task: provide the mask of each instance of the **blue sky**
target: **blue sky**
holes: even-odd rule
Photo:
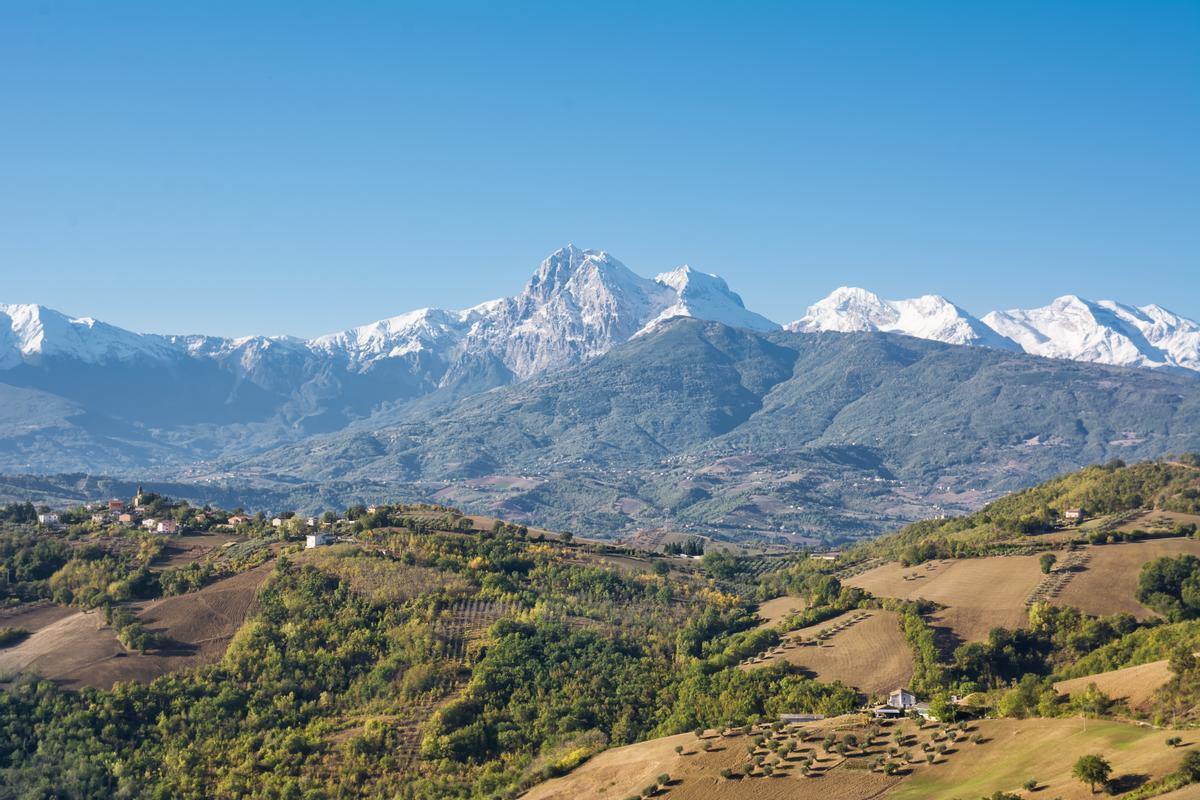
[[[891,297],[941,292],[973,311],[1041,304],[1064,293],[1154,303],[1200,318],[1200,2],[1149,2],[508,3],[20,2],[0,3],[0,302],[38,302],[145,331],[318,334],[425,306],[459,307],[518,291],[543,255],[566,243],[606,249],[644,276],[685,263],[723,276],[759,312],[785,322],[839,284],[862,285]]]

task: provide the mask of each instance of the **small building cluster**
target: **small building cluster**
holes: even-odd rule
[[[890,693],[886,703],[873,707],[872,711],[875,717],[881,719],[898,718],[914,712],[926,719],[931,719],[930,708],[928,702],[922,702],[912,693],[902,688],[898,688]]]

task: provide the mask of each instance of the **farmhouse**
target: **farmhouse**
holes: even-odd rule
[[[914,712],[926,719],[932,719],[928,702],[922,702],[912,693],[902,688],[898,688],[890,693],[886,703],[872,708],[872,712],[876,718],[899,718],[910,712]]]
[[[1084,509],[1080,508],[1066,509],[1063,515],[1067,521],[1080,522],[1084,520],[1086,515]]]
[[[233,515],[228,518],[228,524],[232,525],[236,525],[243,524],[250,522],[250,517],[243,515]]]
[[[60,517],[57,513],[49,512],[38,514],[38,520],[39,524],[49,527],[58,525],[60,521]]]
[[[129,513],[123,513],[118,516],[118,521],[124,524],[132,524],[134,521],[134,516]]]
[[[334,540],[334,535],[327,533],[318,533],[316,534],[310,534],[306,536],[306,548],[313,548],[333,544]]]
[[[179,524],[177,521],[169,519],[159,520],[156,526],[156,533],[173,534],[178,532],[179,528]]]

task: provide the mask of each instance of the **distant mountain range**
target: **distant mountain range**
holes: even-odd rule
[[[1114,365],[1200,372],[1200,324],[1155,305],[1134,307],[1108,300],[1093,302],[1071,295],[1057,298],[1045,307],[1026,310],[993,311],[978,319],[941,296],[929,295],[907,300],[885,300],[864,289],[842,287],[808,308],[806,315],[784,327],[796,331],[873,331],[892,332],[951,344],[987,346],[1048,357]]]
[[[748,309],[721,278],[684,267],[646,280],[603,251],[584,250],[568,245],[545,258],[520,294],[457,311],[426,308],[309,340],[283,336],[227,337],[139,334],[86,317],[73,317],[39,305],[0,305],[0,371],[60,359],[86,364],[177,363],[183,359],[211,361],[238,377],[268,390],[329,366],[358,374],[386,364],[406,377],[415,393],[465,382],[501,383],[585,360],[679,315],[757,331],[777,330],[781,326]],[[808,308],[804,316],[782,327],[794,331],[881,331],[961,345],[980,345],[1050,357],[1127,366],[1200,370],[1200,324],[1155,305],[1137,308],[1106,300],[1092,302],[1068,294],[1039,309],[994,311],[978,319],[942,296],[929,295],[907,300],[885,300],[865,289],[842,287]]]
[[[331,497],[320,485],[335,481],[341,497],[439,499],[595,532],[677,524],[797,536],[834,526],[847,533],[870,532],[942,509],[969,508],[998,491],[1111,455],[1148,456],[1200,447],[1200,326],[1159,308],[1061,298],[1042,310],[995,312],[980,319],[938,296],[888,302],[862,289],[839,289],[784,328],[750,310],[722,279],[684,267],[647,280],[603,252],[565,247],[544,260],[519,294],[459,311],[424,309],[315,339],[140,334],[36,306],[0,306],[0,474],[137,476],[203,486],[228,503],[230,485],[252,486],[260,502],[318,506]],[[94,483],[74,477],[55,483],[64,492]]]

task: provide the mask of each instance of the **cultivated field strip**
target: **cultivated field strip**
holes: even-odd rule
[[[396,722],[399,741],[396,751],[400,770],[404,772],[414,771],[420,762],[419,752],[423,728],[436,709],[454,697],[463,687],[476,651],[471,645],[482,639],[491,625],[503,618],[513,616],[519,608],[516,604],[471,598],[458,601],[443,610],[433,623],[434,634],[444,647],[444,659],[458,668],[450,670],[418,700],[407,706]]]
[[[1091,551],[1081,550],[1073,550],[1043,578],[1029,595],[1025,602],[1026,608],[1030,608],[1036,603],[1049,603],[1058,599],[1064,590],[1078,573],[1086,570],[1091,558]]]

